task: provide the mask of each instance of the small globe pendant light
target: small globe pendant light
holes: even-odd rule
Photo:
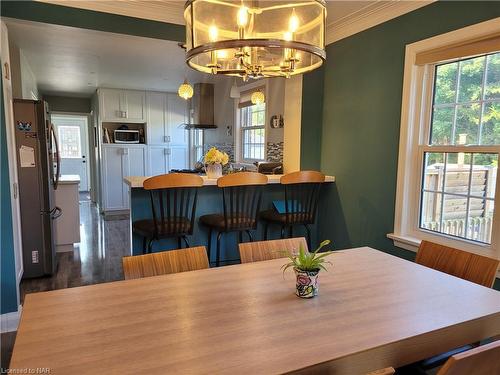
[[[260,90],[253,92],[251,96],[251,101],[253,105],[263,104],[265,101],[265,97],[264,93]]]
[[[193,87],[191,86],[186,78],[183,83],[183,84],[180,85],[178,91],[178,95],[182,98],[186,100],[191,99],[194,93]]]

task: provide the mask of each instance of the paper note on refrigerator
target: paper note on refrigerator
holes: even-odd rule
[[[35,167],[35,159],[34,148],[26,146],[25,147],[24,145],[20,147],[19,152],[21,168],[30,167]]]

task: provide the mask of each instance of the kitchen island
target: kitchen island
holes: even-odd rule
[[[217,179],[210,179],[202,175],[204,182],[198,193],[195,224],[193,235],[188,237],[190,246],[208,246],[208,229],[198,223],[198,217],[206,214],[221,213],[223,209],[222,202],[222,192],[217,186]],[[143,189],[143,182],[149,177],[137,176],[132,176],[123,178],[129,189],[129,195],[131,243],[131,253],[135,256],[143,253],[142,238],[132,232],[132,223],[137,220],[152,218],[151,206],[149,192]],[[265,187],[262,199],[261,210],[272,208],[272,200],[284,200],[284,190],[280,183],[281,175],[268,175],[268,183]],[[239,263],[239,255],[237,245],[238,234],[234,232],[225,234],[221,241],[221,264]],[[165,239],[153,242],[153,252],[158,251],[178,248],[176,239]],[[269,225],[268,239],[275,239],[280,237],[280,226]],[[332,176],[326,176],[320,199],[325,194],[327,189],[331,189],[331,185],[336,179]],[[258,227],[253,234],[254,240],[263,240],[263,226],[260,221]],[[318,243],[317,233],[316,224],[310,228],[313,246]],[[297,226],[294,229],[294,236],[305,236],[305,229]],[[214,261],[216,241],[212,235],[212,261]],[[245,233],[242,240],[249,241]]]

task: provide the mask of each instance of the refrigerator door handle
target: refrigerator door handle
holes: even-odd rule
[[[60,169],[60,161],[59,146],[56,134],[55,133],[54,126],[51,122],[50,125],[50,129],[53,137],[56,150],[55,155],[56,153],[56,173],[54,177],[53,182],[54,190],[57,190],[58,185],[59,181]]]

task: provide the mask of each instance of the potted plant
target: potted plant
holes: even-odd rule
[[[229,158],[228,154],[219,150],[215,147],[211,147],[205,155],[204,160],[207,177],[211,179],[216,179],[222,176],[222,166],[227,164],[229,162]]]
[[[324,240],[314,252],[308,252],[304,250],[303,246],[300,246],[298,254],[294,254],[288,251],[286,256],[291,260],[289,263],[282,265],[283,273],[290,267],[294,269],[296,276],[296,295],[302,298],[311,298],[317,295],[319,286],[318,279],[319,270],[326,270],[325,265],[326,263],[331,264],[331,262],[326,261],[325,258],[334,252],[330,251],[319,253],[322,248],[331,242],[328,240]]]

